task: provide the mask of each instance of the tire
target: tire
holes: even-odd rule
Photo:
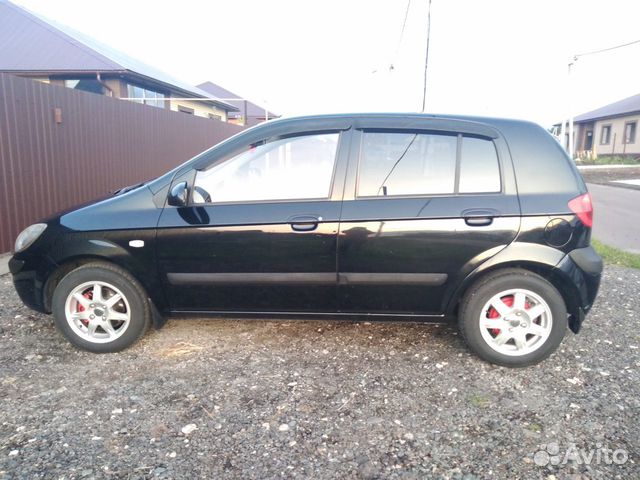
[[[538,275],[523,269],[505,269],[491,274],[475,283],[465,295],[461,303],[458,320],[460,331],[469,348],[483,360],[506,367],[524,367],[536,364],[547,358],[558,348],[564,337],[567,327],[567,311],[563,298],[553,285]]]
[[[76,347],[95,353],[109,353],[123,350],[137,341],[149,328],[151,321],[150,309],[144,289],[128,272],[111,264],[93,262],[79,267],[66,275],[58,284],[53,294],[52,311],[57,329]]]

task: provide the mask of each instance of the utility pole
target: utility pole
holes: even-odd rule
[[[248,102],[245,98],[245,100],[243,100],[243,124],[245,127],[248,123]]]
[[[573,104],[572,100],[573,94],[571,87],[571,73],[572,67],[575,61],[577,61],[578,57],[574,56],[573,60],[569,62],[568,67],[568,101],[569,117],[568,136],[569,134],[568,143],[568,151],[569,155],[572,160],[574,159],[574,121],[572,104]]]

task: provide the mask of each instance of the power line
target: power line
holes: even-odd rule
[[[376,195],[379,195],[380,191],[382,190],[385,197],[387,194],[387,192],[385,184],[397,166],[400,162],[405,156],[413,144],[417,137],[415,133],[413,137],[405,149],[389,171],[380,185],[377,191]]]
[[[424,70],[423,91],[422,112],[425,112],[426,106],[427,80],[427,76],[428,62],[430,41],[431,19],[431,0],[429,0],[428,5],[427,31],[427,37],[426,50]]]
[[[602,49],[583,53],[574,55],[574,59],[577,59],[579,57],[595,54],[601,53],[612,50],[640,43],[640,39],[634,41],[623,44],[618,45]]]
[[[394,55],[393,60],[390,64],[389,70],[393,70],[399,53],[400,48],[402,43],[406,25],[409,11],[410,10],[411,0],[408,0],[407,5],[405,12],[404,19],[401,30],[396,50]]]

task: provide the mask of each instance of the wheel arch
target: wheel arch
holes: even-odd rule
[[[154,325],[158,328],[165,324],[158,307],[162,308],[165,302],[163,291],[152,288],[131,266],[127,261],[122,261],[129,257],[119,257],[121,261],[115,261],[113,257],[108,257],[94,253],[89,253],[83,252],[58,262],[58,267],[49,274],[43,286],[43,305],[46,312],[51,314],[53,295],[56,287],[65,276],[72,271],[84,265],[92,263],[110,265],[115,266],[124,270],[130,274],[142,287],[149,301]]]
[[[450,316],[456,316],[460,302],[471,287],[488,275],[504,269],[521,269],[537,274],[548,281],[558,290],[564,301],[570,317],[578,318],[581,314],[581,310],[579,302],[579,291],[566,273],[556,267],[566,254],[558,250],[538,244],[513,244],[468,274],[450,298],[445,313]]]

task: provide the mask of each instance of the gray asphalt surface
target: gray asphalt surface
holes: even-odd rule
[[[490,365],[470,354],[452,327],[417,324],[324,321],[173,320],[163,330],[150,332],[135,346],[121,354],[95,355],[73,349],[55,330],[51,318],[25,309],[14,292],[8,275],[0,278],[0,479],[227,478],[348,479],[352,478],[527,479],[639,479],[640,397],[640,338],[637,315],[640,310],[640,271],[607,266],[601,294],[580,335],[568,333],[559,351],[541,365],[517,371]],[[583,457],[566,457],[572,445],[583,455],[593,454],[588,465]]]
[[[590,183],[588,188],[592,195],[594,206],[594,219],[593,236],[604,243],[634,253],[640,254],[640,190],[629,189],[595,184]]]

